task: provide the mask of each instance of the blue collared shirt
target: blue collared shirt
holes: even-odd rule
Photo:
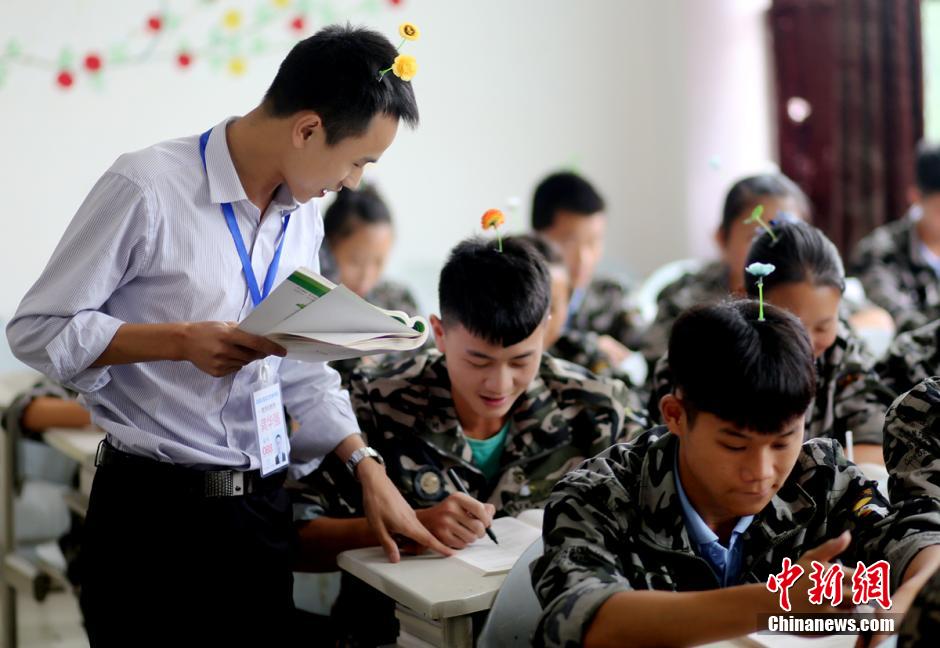
[[[747,530],[754,518],[753,514],[739,519],[732,532],[727,547],[721,544],[718,537],[707,525],[688,499],[681,483],[677,458],[675,470],[676,487],[682,507],[685,524],[690,540],[696,553],[709,563],[723,587],[735,582],[740,572],[743,556],[743,543],[739,541],[741,535]]]
[[[278,189],[264,215],[248,199],[237,174],[226,140],[227,119],[213,129],[206,148],[206,170],[201,161],[198,135],[165,142],[120,157],[92,189],[67,228],[48,265],[23,300],[6,330],[11,348],[20,360],[80,393],[94,420],[119,450],[187,466],[223,466],[246,470],[259,468],[258,442],[251,407],[251,393],[258,374],[257,362],[223,378],[210,377],[188,362],[162,361],[91,368],[122,324],[192,321],[240,321],[253,309],[240,260],[219,204],[231,202],[256,275],[263,281],[281,234],[281,215],[292,213],[274,286],[300,265],[318,270],[318,251],[323,239],[323,224],[315,200],[299,206],[285,185]],[[349,435],[360,431],[337,373],[326,365],[269,358],[268,363],[279,372],[285,406],[301,427],[291,438],[291,474],[295,477],[312,471],[324,456]]]

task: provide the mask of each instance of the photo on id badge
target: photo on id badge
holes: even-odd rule
[[[287,467],[290,448],[280,386],[276,371],[271,368],[267,359],[259,362],[258,376],[252,388],[252,408],[258,440],[262,477]]]

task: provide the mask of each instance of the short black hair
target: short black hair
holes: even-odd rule
[[[916,155],[915,175],[918,188],[924,195],[940,192],[940,142],[929,142],[925,140],[918,143]]]
[[[513,235],[509,238],[529,244],[534,249],[540,254],[549,267],[561,267],[567,269],[561,252],[556,244],[544,237],[537,234],[528,233],[524,234]]]
[[[796,317],[779,308],[764,304],[764,321],[759,320],[759,304],[752,300],[736,300],[694,307],[684,312],[674,323],[670,336],[668,354],[674,392],[682,399],[691,423],[698,412],[706,412],[742,428],[765,434],[775,434],[796,417],[804,415],[815,393],[816,375],[812,347],[806,330]]]
[[[439,288],[439,302],[443,324],[460,323],[472,334],[492,344],[507,347],[527,339],[545,319],[548,312],[551,292],[549,271],[542,257],[530,244],[511,236],[503,240],[503,251],[499,252],[497,241],[475,237],[459,243],[451,252],[440,275]]]
[[[361,225],[393,224],[389,208],[377,191],[372,186],[363,186],[356,190],[345,188],[337,194],[336,198],[326,210],[323,217],[325,236],[326,241],[331,245],[348,237]]]
[[[762,279],[765,293],[780,285],[794,283],[808,282],[814,286],[830,286],[842,292],[845,287],[845,273],[843,263],[837,248],[818,228],[802,221],[778,222],[772,226],[773,235],[763,230],[753,241],[747,257],[746,266],[756,262],[773,264],[776,270]],[[758,278],[745,271],[745,283],[748,295],[755,299],[758,295]]]
[[[322,118],[328,146],[346,138],[364,133],[373,117],[381,113],[397,118],[414,127],[418,123],[419,115],[412,85],[391,73],[385,74],[379,81],[379,72],[391,66],[398,52],[388,39],[374,31],[347,25],[328,26],[296,44],[286,56],[264,98],[264,105],[269,114],[278,117],[287,117],[301,111],[310,110],[317,112]]]
[[[768,173],[755,175],[743,178],[735,182],[729,190],[726,196],[722,213],[721,230],[723,236],[727,237],[736,220],[745,215],[745,211],[753,208],[761,199],[766,197],[785,198],[789,197],[795,199],[803,213],[802,217],[809,222],[811,218],[811,211],[809,199],[796,183],[786,176],[778,173]],[[764,220],[774,219],[776,215],[765,215]]]
[[[605,202],[598,192],[587,180],[572,172],[560,172],[550,175],[540,182],[534,193],[532,204],[531,223],[533,230],[540,231],[550,228],[558,210],[566,210],[580,215],[589,216],[605,210]]]

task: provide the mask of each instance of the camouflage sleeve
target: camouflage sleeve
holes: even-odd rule
[[[849,338],[849,344],[837,378],[833,402],[834,427],[844,439],[844,430],[852,430],[855,443],[882,445],[885,412],[897,395],[884,385],[875,371],[873,359],[854,336]]]
[[[301,481],[298,488],[293,492],[293,509],[295,521],[314,519],[319,516],[340,517],[357,517],[363,515],[361,487],[345,466],[334,454],[330,453],[324,459],[320,467]],[[375,418],[368,397],[368,381],[366,376],[360,369],[351,373],[349,388],[351,404],[358,420],[363,437],[367,444],[370,433],[375,431]]]
[[[584,634],[598,610],[611,595],[631,589],[620,558],[625,549],[623,539],[627,536],[626,529],[620,528],[619,517],[613,511],[622,511],[629,499],[604,457],[595,457],[564,477],[555,488],[546,509],[543,525],[544,554],[532,565],[533,585],[543,609],[534,638],[534,645],[571,648],[582,645]]]
[[[940,499],[940,382],[936,379],[927,379],[897,399],[887,413],[884,435],[884,453],[889,476],[888,488],[892,501],[900,501],[923,495]]]
[[[914,298],[903,287],[899,274],[893,264],[885,263],[886,246],[891,245],[888,234],[881,232],[875,232],[860,242],[853,257],[851,265],[853,274],[862,282],[867,298],[888,311],[895,320],[916,311],[918,306]]]
[[[676,283],[665,288],[657,298],[657,312],[653,322],[649,325],[645,331],[641,345],[641,350],[648,363],[652,366],[667,352],[669,335],[672,325],[684,309],[682,305],[676,302],[673,294],[682,288]]]
[[[894,591],[899,585],[904,572],[911,561],[922,548],[940,543],[940,502],[926,497],[914,497],[891,504],[878,490],[877,483],[867,478],[858,467],[847,460],[839,444],[829,439],[816,439],[812,453],[817,456],[819,465],[831,466],[835,473],[830,491],[830,501],[826,519],[827,526],[835,531],[834,535],[848,529],[852,534],[852,544],[842,559],[851,566],[857,560],[869,565],[879,560],[887,560],[891,567],[891,586]]]
[[[614,378],[610,378],[613,388],[614,397],[624,408],[624,419],[623,424],[615,434],[612,443],[620,443],[630,441],[650,428],[652,424],[648,416],[641,399],[636,390],[628,386],[624,381]],[[602,447],[598,447],[594,454],[606,450],[610,443]]]
[[[929,325],[898,335],[891,344],[885,356],[876,366],[877,372],[889,387],[899,394],[909,390],[922,381],[929,377],[940,373],[940,344],[938,344],[938,333],[940,333],[940,319]]]
[[[659,409],[659,403],[663,396],[672,392],[672,381],[668,358],[668,354],[664,354],[657,362],[653,372],[650,388],[650,395],[647,409],[650,418],[653,423],[662,423],[661,416]]]
[[[911,648],[932,645],[940,634],[940,569],[923,585],[901,623],[898,636],[897,648]]]

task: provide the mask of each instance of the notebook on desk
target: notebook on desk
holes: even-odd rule
[[[452,559],[462,562],[484,575],[499,574],[509,572],[521,555],[541,534],[542,510],[525,511],[518,518],[506,517],[494,519],[491,528],[498,540],[498,545],[488,537],[484,536],[465,548],[455,553]]]

